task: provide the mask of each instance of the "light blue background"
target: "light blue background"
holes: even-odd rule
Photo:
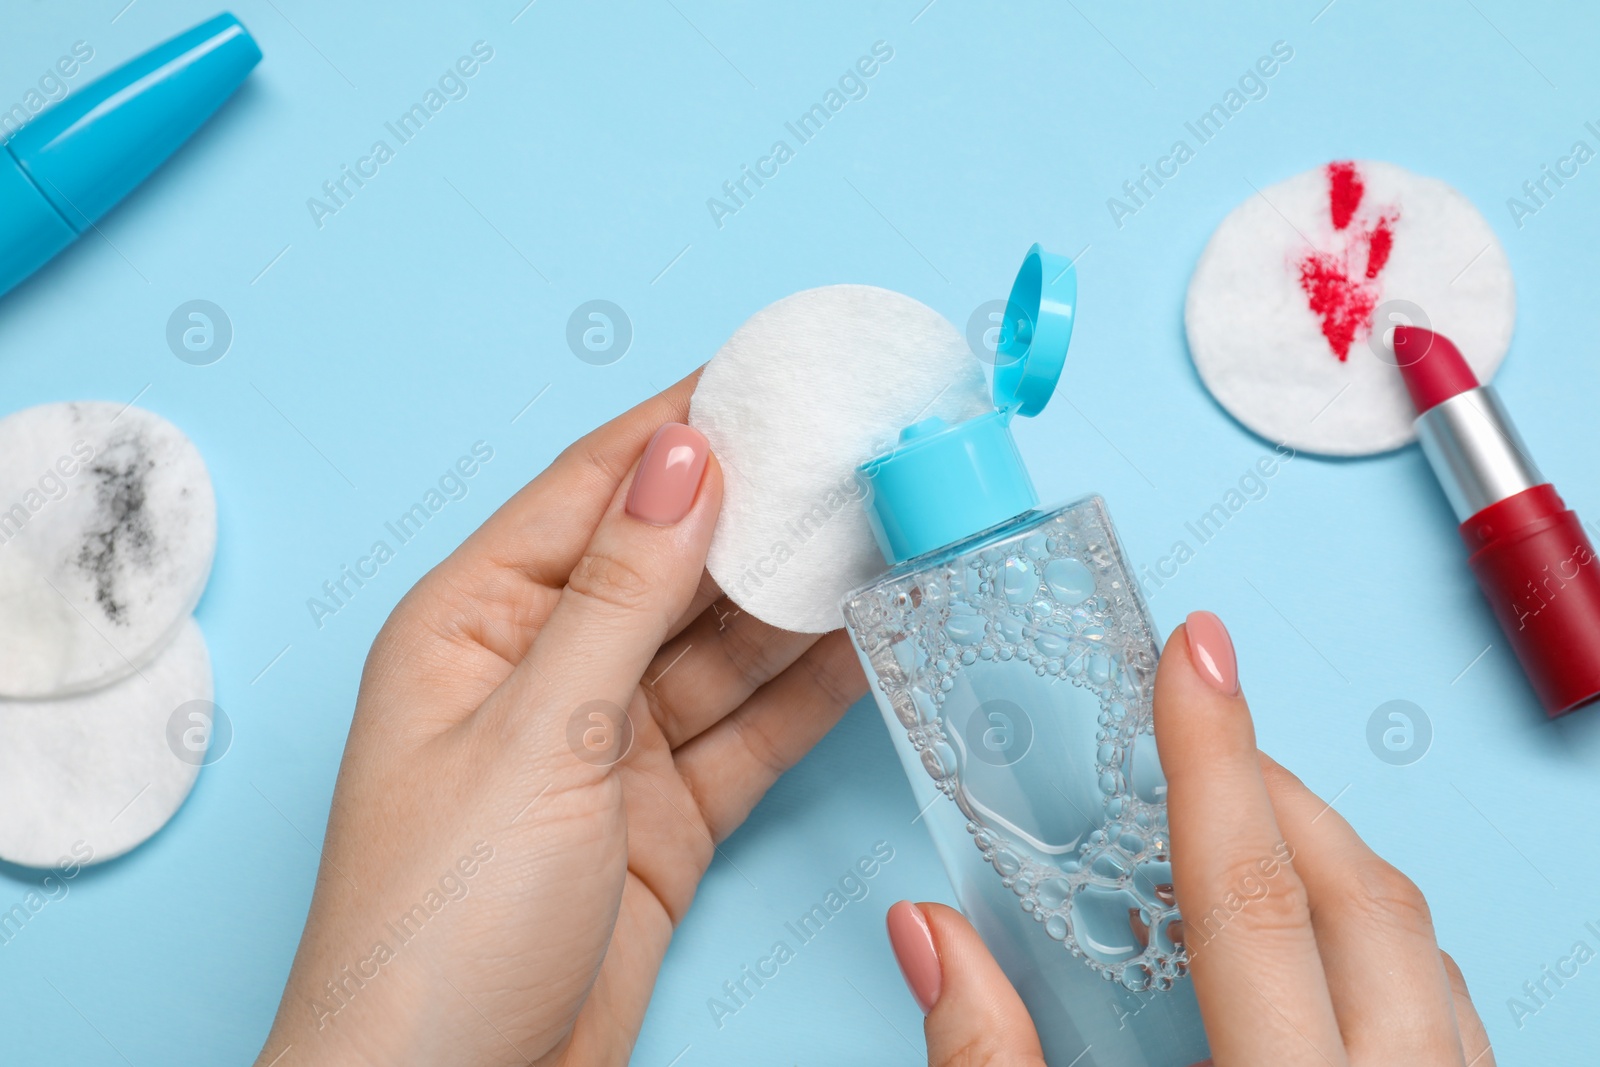
[[[1504,203],[1600,118],[1594,13],[1585,5],[1482,0],[1237,2],[1203,15],[1188,4],[980,4],[967,0],[720,5],[701,0],[378,3],[243,0],[235,6],[267,57],[222,116],[90,236],[0,303],[2,409],[67,399],[133,400],[185,428],[209,460],[220,507],[217,567],[199,612],[236,740],[167,829],[127,858],[87,872],[0,951],[0,1020],[8,1063],[244,1063],[265,1036],[303,921],[364,650],[400,594],[567,442],[693,369],[754,310],[799,288],[851,280],[908,292],[963,326],[977,304],[1001,296],[1030,241],[1081,257],[1082,313],[1067,372],[1071,396],[1020,432],[1045,499],[1104,492],[1137,564],[1153,562],[1267,450],[1206,395],[1187,360],[1180,313],[1188,275],[1209,232],[1250,191],[1336,157],[1383,158],[1450,181],[1478,204],[1503,240],[1519,283],[1520,321],[1499,384],[1536,456],[1579,512],[1600,520],[1593,295],[1600,221],[1600,164],[1592,164],[1518,230]],[[1506,1003],[1600,919],[1600,865],[1588,833],[1600,796],[1600,711],[1546,724],[1469,578],[1446,506],[1416,449],[1363,462],[1293,461],[1152,599],[1164,628],[1205,606],[1233,627],[1263,746],[1300,774],[1429,894],[1441,939],[1463,966],[1503,1064],[1561,1062],[1582,1047],[1600,1004],[1600,964],[1592,964],[1519,1028]],[[881,933],[881,912],[897,897],[947,898],[948,890],[874,709],[864,703],[766,800],[713,866],[668,958],[634,1058],[638,1065],[920,1063],[922,1032]],[[96,51],[78,86],[217,8],[194,0],[12,2],[0,41],[0,106],[8,106],[80,38]],[[480,438],[496,457],[356,599],[318,629],[305,601]],[[480,38],[496,50],[469,88],[319,230],[305,204]],[[855,902],[719,1030],[706,1003],[880,839],[896,856]],[[1117,229],[1104,203],[1280,39],[1295,57],[1139,214]],[[745,208],[716,227],[705,204],[880,39],[895,57]],[[178,361],[163,338],[169,313],[194,297],[225,307],[236,334],[227,358],[204,368]],[[568,314],[593,297],[620,303],[636,331],[625,359],[601,368],[577,360],[564,341]],[[1407,768],[1380,763],[1364,739],[1369,714],[1397,697],[1425,708],[1436,733],[1427,756]],[[0,872],[0,908],[20,899],[36,874]]]

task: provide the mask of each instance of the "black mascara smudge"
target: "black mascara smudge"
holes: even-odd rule
[[[107,619],[114,623],[123,623],[128,604],[118,597],[117,578],[120,570],[150,564],[156,542],[148,511],[146,477],[155,465],[136,434],[112,439],[89,471],[95,477],[96,512],[78,552],[77,565],[94,580],[95,598]]]

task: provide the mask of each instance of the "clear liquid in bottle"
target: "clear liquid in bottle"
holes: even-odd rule
[[[1153,732],[1152,689],[1158,652],[1154,631],[1104,504],[1097,496],[1043,511],[1010,430],[1012,417],[1038,415],[1060,379],[1077,306],[1073,264],[1032,247],[1008,299],[994,366],[995,410],[953,425],[932,418],[903,429],[895,447],[857,468],[867,490],[868,520],[891,571],[844,598],[843,615],[958,901],[1028,1006],[1051,1067],[1186,1067],[1207,1057],[1205,1036],[1187,966],[1183,924],[1173,890],[1163,778]]]
[[[1183,945],[1183,927],[1173,894],[1163,779],[1153,733],[1150,696],[1158,651],[1150,622],[1100,498],[1090,497],[1057,510],[1031,512],[960,544],[909,561],[845,599],[845,619],[958,900],[1029,1007],[1051,1064],[1186,1067],[1207,1055]]]

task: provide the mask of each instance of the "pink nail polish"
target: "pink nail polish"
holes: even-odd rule
[[[1225,626],[1215,614],[1207,611],[1196,611],[1187,616],[1185,628],[1191,660],[1201,677],[1212,686],[1225,694],[1233,695],[1239,692],[1236,654],[1231,638]]]
[[[647,523],[664,526],[679,522],[692,507],[709,455],[708,440],[698,431],[683,423],[666,423],[655,432],[642,457],[625,505],[627,513]]]
[[[891,945],[907,985],[922,1012],[926,1015],[938,1000],[942,985],[941,966],[927,920],[921,909],[909,901],[899,901],[889,909],[886,920]]]

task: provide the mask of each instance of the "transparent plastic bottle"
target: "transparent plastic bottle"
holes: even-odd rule
[[[1036,415],[1055,388],[1070,335],[1077,285],[1070,265],[1033,247],[1023,266],[1007,310],[995,373],[996,412],[953,426],[920,424],[903,432],[898,447],[862,466],[874,530],[893,569],[843,600],[844,616],[920,808],[961,906],[1029,1007],[1051,1067],[1187,1067],[1209,1055],[1183,946],[1183,926],[1173,895],[1163,775],[1153,739],[1151,692],[1158,652],[1154,630],[1102,500],[1095,495],[1053,510],[1039,510],[1008,429],[1012,414]]]

